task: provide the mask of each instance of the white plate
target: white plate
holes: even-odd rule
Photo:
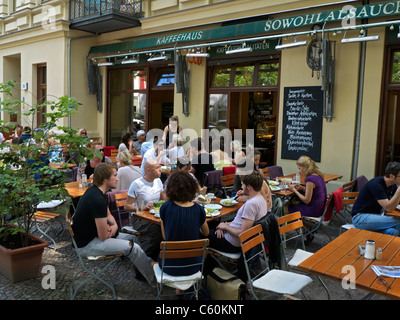
[[[281,187],[275,186],[270,186],[271,191],[280,191],[281,189]]]
[[[230,207],[236,204],[237,202],[236,200],[228,199],[223,199],[220,201],[221,205],[228,207]],[[230,204],[225,204],[226,200],[227,202],[228,200],[232,203]]]
[[[214,217],[219,215],[222,213],[220,211],[216,211],[208,214],[206,212],[206,217],[210,218],[208,217]]]
[[[216,209],[218,210],[222,208],[222,206],[218,204],[208,204],[204,206],[205,208],[212,209]]]
[[[159,214],[159,210],[158,212],[153,209],[150,209],[150,213],[155,214]]]
[[[270,179],[269,184],[275,186],[279,185],[279,182],[272,180],[271,181]]]
[[[157,212],[154,216],[157,218],[160,218],[160,214],[158,213]]]
[[[396,209],[400,210],[400,204],[396,206]]]

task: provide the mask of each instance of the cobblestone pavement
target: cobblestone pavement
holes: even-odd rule
[[[64,232],[57,242],[57,250],[46,248],[43,255],[42,262],[42,266],[50,265],[55,268],[56,276],[56,288],[44,290],[42,286],[42,280],[46,273],[38,274],[35,278],[17,283],[13,283],[6,279],[4,276],[0,275],[0,300],[68,300],[71,281],[74,274],[80,267],[79,262],[74,252],[70,242],[70,237],[68,233]],[[117,293],[119,300],[154,300],[156,296],[156,289],[148,285],[147,282],[136,280],[135,273],[129,260],[123,259],[114,264],[111,271],[113,275]],[[360,300],[368,293],[362,290],[343,290],[340,283],[328,279],[324,280],[330,290],[332,300]],[[75,298],[78,300],[109,300],[113,298],[110,290],[97,283],[84,286]],[[314,282],[305,289],[305,293],[308,298],[312,300],[327,300],[327,294],[320,284],[316,277],[312,276]],[[312,252],[316,251],[329,242],[328,236],[321,232],[317,232],[313,242],[307,246],[307,250]],[[333,237],[338,236],[338,221],[333,220],[326,230]],[[288,255],[292,254],[294,250],[289,244],[287,250]],[[380,296],[374,295],[372,299],[384,300],[385,298]],[[300,294],[298,298],[303,298]]]

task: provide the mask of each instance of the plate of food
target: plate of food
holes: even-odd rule
[[[274,180],[270,180],[269,183],[270,186],[278,186],[279,184],[279,182]]]
[[[400,204],[395,207],[397,208],[395,209],[400,210]]]
[[[204,209],[217,210],[222,209],[222,206],[218,204],[208,204],[204,206],[206,208]]]
[[[206,213],[206,217],[211,218],[209,217],[214,217],[220,215],[220,211],[217,209],[213,209],[205,208]]]
[[[281,187],[272,185],[273,186],[270,186],[271,191],[280,191],[281,189]]]
[[[230,207],[236,204],[237,202],[236,200],[230,199],[222,199],[220,202],[221,205],[228,207]]]
[[[199,195],[197,198],[197,202],[200,204],[210,204],[211,200],[211,199],[206,197],[203,195]]]

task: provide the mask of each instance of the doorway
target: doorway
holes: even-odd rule
[[[392,161],[400,162],[400,45],[393,46],[387,46],[386,53],[385,84],[384,82],[385,89],[383,95],[380,113],[380,122],[376,163],[375,176],[382,175],[384,172],[387,164]]]
[[[229,129],[234,137],[234,129],[242,129],[242,145],[244,151],[247,147],[246,143],[246,129],[253,129],[253,137],[254,149],[261,152],[261,162],[263,166],[270,166],[275,164],[276,158],[275,138],[276,136],[278,112],[279,72],[279,60],[265,60],[265,58],[257,61],[247,62],[241,62],[233,64],[222,65],[219,63],[215,66],[209,68],[209,93],[207,119],[209,130],[216,129],[221,132],[224,129]]]

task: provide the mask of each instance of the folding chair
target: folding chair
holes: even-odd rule
[[[78,252],[78,248],[76,242],[74,238],[74,233],[72,227],[72,222],[69,211],[67,212],[66,217],[67,226],[71,236],[74,249],[78,257],[82,269],[78,271],[74,276],[71,283],[70,290],[70,299],[74,300],[80,288],[92,280],[97,280],[106,286],[110,289],[115,300],[117,297],[113,280],[111,275],[108,270],[110,266],[123,256],[120,254],[114,255],[96,256],[82,257]],[[82,273],[87,273],[87,279],[82,279],[80,283],[76,284],[78,277]]]
[[[235,174],[230,174],[228,175],[223,175],[222,178],[222,188],[224,192],[225,197],[228,197],[227,192],[228,190],[232,190],[233,188],[235,176]]]
[[[311,235],[317,231],[318,230],[322,230],[320,231],[324,232],[329,238],[331,242],[332,239],[329,233],[324,231],[323,227],[328,225],[331,220],[333,216],[333,213],[332,216],[328,218],[330,219],[326,219],[326,215],[328,211],[331,202],[333,198],[332,194],[329,194],[325,204],[324,210],[321,216],[320,217],[316,217],[304,216],[302,217],[304,224],[310,227],[310,229],[307,229],[307,228],[305,236]]]
[[[344,206],[349,206],[353,205],[355,202],[359,194],[359,192],[343,192],[342,195],[342,202]],[[347,230],[355,227],[354,224],[348,223],[349,224],[343,224],[340,228],[340,232],[339,232],[341,235],[342,229],[343,229]],[[346,208],[347,211],[347,207]]]
[[[37,206],[38,211],[34,212],[33,219],[35,226],[39,232],[53,243],[53,249],[56,250],[56,242],[54,239],[58,237],[64,230],[64,226],[62,222],[57,218],[61,215],[53,212],[41,211],[44,210],[51,209],[55,209],[59,206],[65,202],[65,200],[52,200],[48,202],[40,202]],[[61,229],[54,238],[49,235],[49,230],[53,228],[52,223],[53,221],[57,221],[60,225]],[[45,230],[40,227],[45,224],[49,224]]]
[[[125,213],[127,213],[128,212],[124,210],[124,206],[127,198],[127,192],[125,193],[116,193],[115,196],[115,201],[118,213],[119,222],[121,232],[126,233],[132,234],[138,236],[140,236],[140,232],[139,232],[132,227],[130,226],[124,226],[122,222],[121,215]]]
[[[277,218],[279,228],[279,232],[281,237],[281,246],[282,252],[285,257],[284,261],[286,269],[289,269],[289,267],[296,268],[301,263],[313,255],[313,253],[306,251],[305,247],[303,231],[303,223],[300,211],[290,214]],[[301,242],[302,249],[297,249],[292,257],[287,262],[285,249],[287,241],[296,240]],[[330,300],[330,293],[327,287],[320,277],[318,275],[317,278],[326,291],[328,296],[328,300]]]
[[[263,173],[263,177],[266,181],[268,179],[270,175],[269,176],[269,171],[267,167],[261,169]]]
[[[161,265],[157,262],[152,263],[157,282],[157,299],[159,300],[162,294],[163,287],[167,286],[185,291],[193,286],[194,290],[189,292],[185,292],[184,294],[193,293],[198,301],[198,295],[203,277],[204,262],[208,251],[209,239],[199,239],[201,240],[178,241],[163,241],[160,245],[161,253],[160,251]],[[201,269],[194,274],[183,276],[172,276],[165,272],[165,268],[184,270],[187,268],[194,267],[197,266]],[[190,261],[189,264],[169,265],[167,260],[187,258],[194,258],[196,257],[201,257],[200,262],[196,262]]]
[[[268,259],[263,245],[257,246],[264,242],[264,237],[261,225],[257,225],[249,229],[239,235],[240,243],[251,293],[255,299],[259,299],[254,289],[256,289],[282,295],[295,295],[305,287],[312,282],[311,278],[307,276],[287,271],[276,269],[269,270]],[[252,278],[251,273],[249,266],[250,261],[254,259],[261,254],[267,266],[259,272]],[[246,252],[256,247],[257,248],[250,257],[246,257]],[[304,293],[302,292],[303,296],[305,297]]]

